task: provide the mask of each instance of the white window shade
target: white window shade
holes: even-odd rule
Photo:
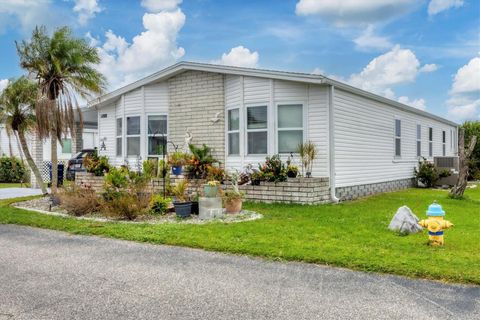
[[[278,128],[303,128],[303,105],[278,105]]]
[[[266,129],[267,127],[267,106],[260,106],[258,107],[251,107],[247,108],[247,129]]]

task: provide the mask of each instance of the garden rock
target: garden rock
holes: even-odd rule
[[[416,233],[422,230],[422,227],[418,224],[419,220],[417,216],[411,211],[409,207],[405,206],[401,206],[397,211],[390,223],[388,227],[390,230],[404,234],[409,234]]]

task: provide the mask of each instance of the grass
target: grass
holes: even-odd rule
[[[388,273],[454,282],[480,284],[480,188],[467,190],[467,198],[463,200],[448,199],[446,191],[413,189],[380,195],[356,201],[333,205],[306,206],[298,205],[247,203],[244,207],[264,214],[264,219],[236,224],[213,223],[202,225],[169,224],[161,225],[110,223],[95,222],[50,216],[8,207],[12,200],[0,202],[0,224],[16,224],[64,231],[74,234],[93,235],[159,244],[178,245],[239,254],[245,254],[279,260],[293,260],[339,266],[358,270]],[[397,208],[407,204],[420,218],[424,218],[426,209],[434,200],[438,200],[446,212],[446,218],[456,225],[447,231],[445,247],[429,247],[426,232],[408,236],[399,236],[386,229]]]
[[[28,187],[28,185],[24,183],[25,184],[15,183],[0,183],[0,189],[5,188],[12,188],[16,187],[14,188],[21,187]]]

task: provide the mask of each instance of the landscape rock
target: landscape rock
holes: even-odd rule
[[[390,230],[404,234],[410,234],[420,232],[423,228],[418,224],[419,220],[418,217],[412,212],[410,208],[406,206],[401,206],[397,211],[390,223],[388,227]]]

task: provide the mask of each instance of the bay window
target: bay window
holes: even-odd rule
[[[134,116],[132,117],[126,117],[126,122],[127,130],[126,134],[127,150],[127,156],[133,156],[137,157],[140,156],[140,116]]]
[[[261,106],[247,107],[247,119],[246,123],[247,139],[247,151],[249,155],[261,154],[263,155],[268,153],[268,117],[267,105]]]
[[[239,134],[240,124],[239,117],[240,113],[238,108],[234,109],[228,110],[228,125],[227,129],[228,137],[228,155],[240,155],[240,147]]]
[[[147,135],[148,143],[148,156],[158,156],[167,151],[163,149],[166,144],[167,138],[167,115],[148,115],[147,125],[148,129]]]
[[[296,152],[299,144],[303,142],[303,104],[286,104],[284,105],[278,105],[277,109],[278,121],[277,135],[278,147],[278,153],[287,153]]]
[[[123,137],[123,125],[122,127],[123,122],[123,118],[117,118],[116,121],[116,156],[118,157],[122,157],[122,153]]]

